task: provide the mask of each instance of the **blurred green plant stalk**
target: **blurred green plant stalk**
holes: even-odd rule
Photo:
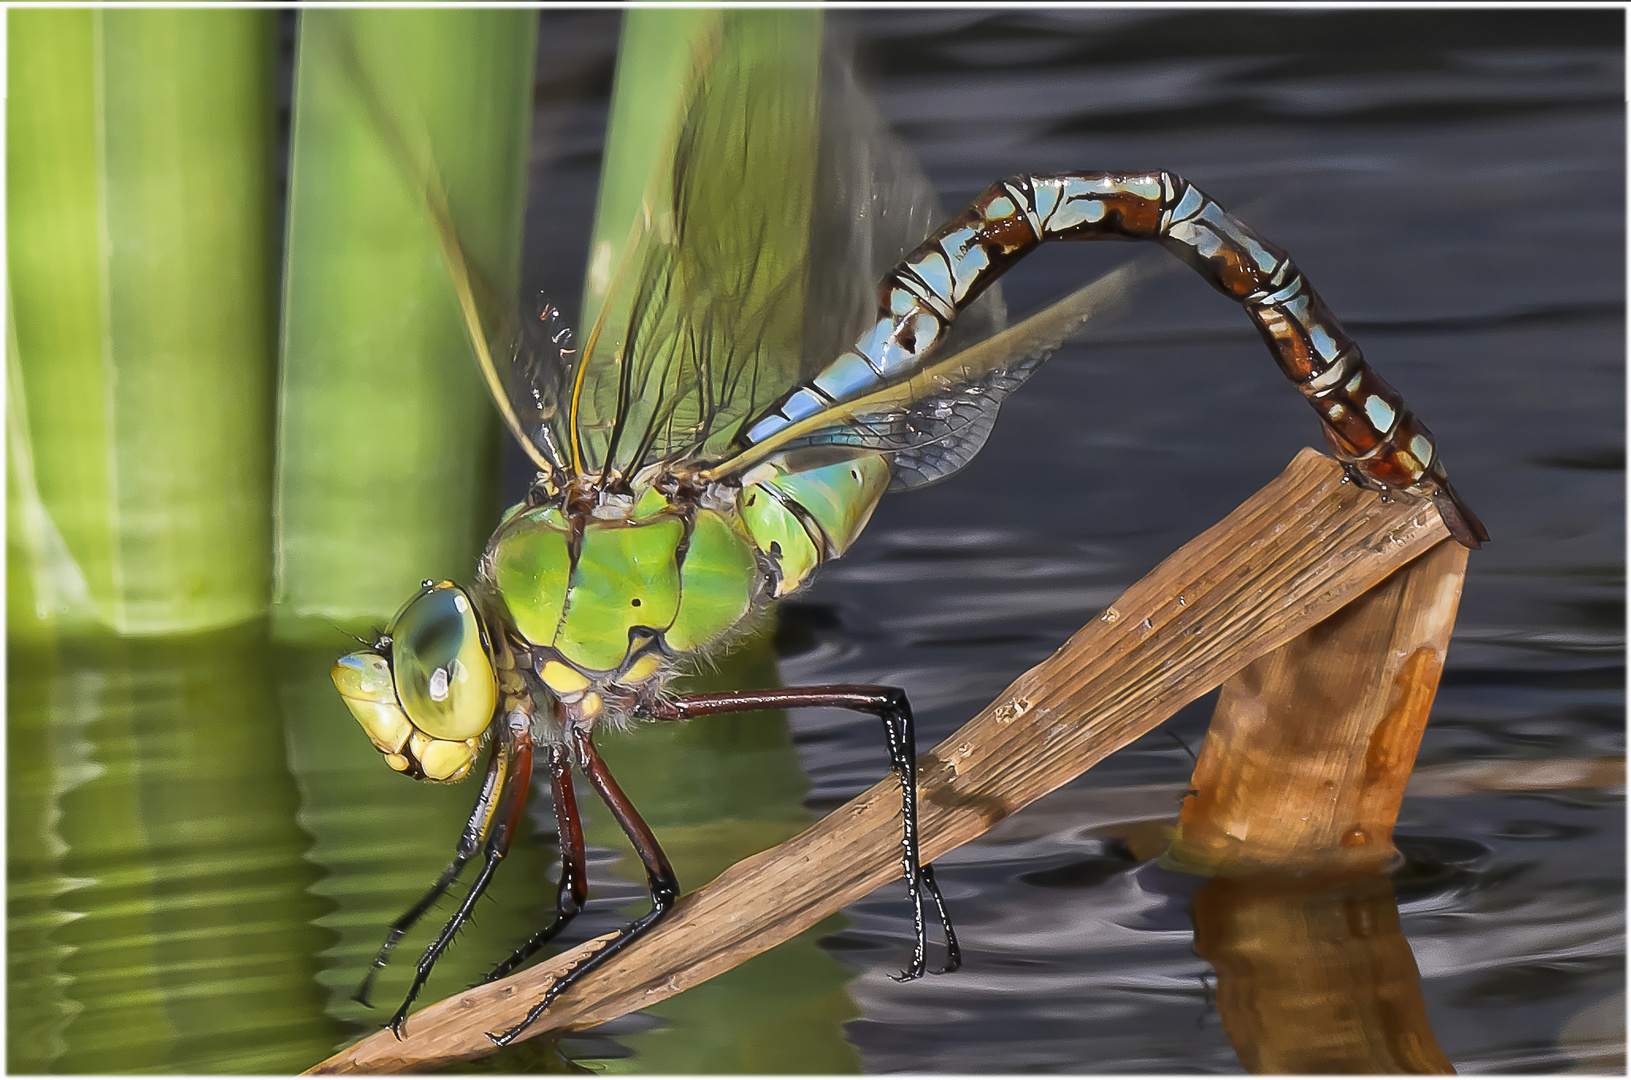
[[[461,237],[497,296],[514,298],[518,289],[537,12],[420,9],[389,11],[305,11],[295,76],[276,465],[276,635],[290,640],[332,634],[328,621],[356,630],[388,619],[424,577],[467,579],[495,518],[499,428],[471,355],[445,267],[412,172],[433,159],[441,173]],[[403,133],[398,145],[386,133],[392,126]],[[359,76],[374,92],[359,94]]]
[[[326,40],[344,39],[388,112],[419,135],[445,175],[461,232],[498,293],[513,296],[519,266],[536,13],[517,11],[303,13],[291,141],[281,336],[278,321],[277,15],[265,10],[22,10],[11,20],[8,50],[8,628],[17,642],[97,631],[143,636],[200,632],[263,618],[276,594],[279,630],[295,636],[387,619],[422,576],[468,576],[495,511],[496,432],[422,205]]]
[[[649,196],[660,197],[663,192],[652,188],[662,162],[673,157],[676,121],[695,46],[720,33],[723,15],[719,10],[675,7],[632,9],[625,13],[619,37],[616,69],[580,315],[581,335],[586,337],[597,318],[642,216],[642,204]]]
[[[821,11],[730,11],[709,8],[651,7],[627,10],[618,44],[618,60],[580,317],[585,330],[594,323],[636,227],[643,222],[642,203],[649,199],[660,205],[670,198],[673,155],[689,67],[699,57],[719,48],[728,22],[732,28],[733,68],[771,67],[781,97],[775,104],[803,115],[781,115],[752,133],[752,153],[692,163],[698,181],[715,185],[729,178],[740,186],[732,199],[721,198],[715,208],[722,220],[739,213],[742,198],[772,203],[782,212],[774,221],[785,229],[754,239],[790,260],[801,258],[808,246],[809,191],[815,168],[822,28]],[[798,190],[753,191],[756,183],[802,172],[807,174]],[[712,235],[729,236],[741,231],[716,220],[688,223]],[[744,112],[765,103],[741,102]]]
[[[275,15],[270,11],[34,10],[11,15],[8,39],[8,451],[8,624],[13,638],[26,640],[52,628],[97,626],[132,635],[188,632],[243,622],[264,612],[270,583],[270,480],[275,286]]]

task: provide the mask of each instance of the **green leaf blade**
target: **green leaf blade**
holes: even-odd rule
[[[276,630],[297,639],[326,619],[353,626],[386,619],[425,576],[467,579],[496,514],[497,424],[467,341],[422,196],[391,144],[344,65],[354,63],[416,147],[431,155],[448,189],[465,245],[502,295],[515,297],[524,207],[535,12],[428,11],[306,12],[296,76],[279,412]]]
[[[35,11],[18,16],[9,39],[8,264],[16,308],[17,376],[24,396],[31,464],[38,501],[88,589],[85,615],[124,635],[184,633],[244,622],[265,613],[269,590],[270,475],[269,448],[273,362],[275,104],[273,100],[276,24],[270,11]]]

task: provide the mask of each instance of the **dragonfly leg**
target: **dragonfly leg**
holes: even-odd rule
[[[533,757],[533,750],[529,725],[523,720],[505,727],[494,756],[504,758],[504,774],[500,782],[502,794],[494,814],[487,820],[482,843],[483,865],[463,903],[421,957],[414,978],[402,1003],[387,1025],[397,1037],[401,1039],[408,1011],[430,974],[437,960],[459,929],[469,918],[476,903],[485,892],[498,865],[507,852],[519,824],[530,787]]]
[[[728,712],[806,707],[833,707],[868,713],[880,718],[884,724],[892,770],[901,784],[903,817],[902,865],[914,916],[915,939],[912,966],[898,978],[902,981],[917,978],[926,973],[926,930],[923,906],[924,893],[933,901],[947,944],[947,965],[936,974],[956,971],[961,965],[960,947],[931,866],[920,863],[915,762],[916,755],[913,715],[905,692],[897,688],[877,686],[830,685],[690,695],[661,701],[651,710],[654,719],[679,720]]]
[[[572,745],[584,773],[627,835],[646,871],[652,910],[625,928],[614,938],[557,978],[521,1022],[500,1033],[488,1033],[488,1037],[498,1045],[506,1045],[535,1021],[560,994],[652,928],[671,910],[678,893],[678,883],[672,867],[653,834],[616,782],[595,748],[588,730],[574,729],[571,733]]]
[[[474,807],[460,834],[453,858],[425,894],[391,924],[385,937],[353,999],[366,1006],[370,1006],[369,996],[379,973],[385,968],[401,939],[446,892],[458,878],[471,857],[480,850],[490,830],[505,787],[510,751],[506,743],[499,741],[490,757],[483,783]]]
[[[504,977],[515,970],[561,932],[583,908],[587,898],[586,858],[583,832],[570,772],[570,756],[565,746],[550,746],[548,764],[559,837],[561,868],[555,918],[550,925],[532,936],[505,960],[493,968],[481,981],[485,983]]]

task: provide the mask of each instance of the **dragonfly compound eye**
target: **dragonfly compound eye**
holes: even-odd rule
[[[405,606],[392,627],[390,655],[372,649],[344,655],[330,673],[346,704],[391,768],[419,779],[453,783],[469,773],[477,756],[480,736],[492,718],[498,696],[495,677],[469,597],[451,583],[429,584]]]
[[[428,586],[406,605],[391,628],[391,663],[397,697],[415,729],[431,739],[459,742],[479,736],[490,723],[497,703],[496,677],[485,647],[474,607],[464,590],[447,582]]]

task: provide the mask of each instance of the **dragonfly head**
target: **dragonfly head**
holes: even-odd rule
[[[484,629],[468,593],[451,582],[427,582],[399,613],[373,648],[348,654],[338,661],[330,673],[345,702],[391,768],[418,778],[453,783],[469,774],[479,749],[480,737],[492,721],[498,698],[496,677]]]

